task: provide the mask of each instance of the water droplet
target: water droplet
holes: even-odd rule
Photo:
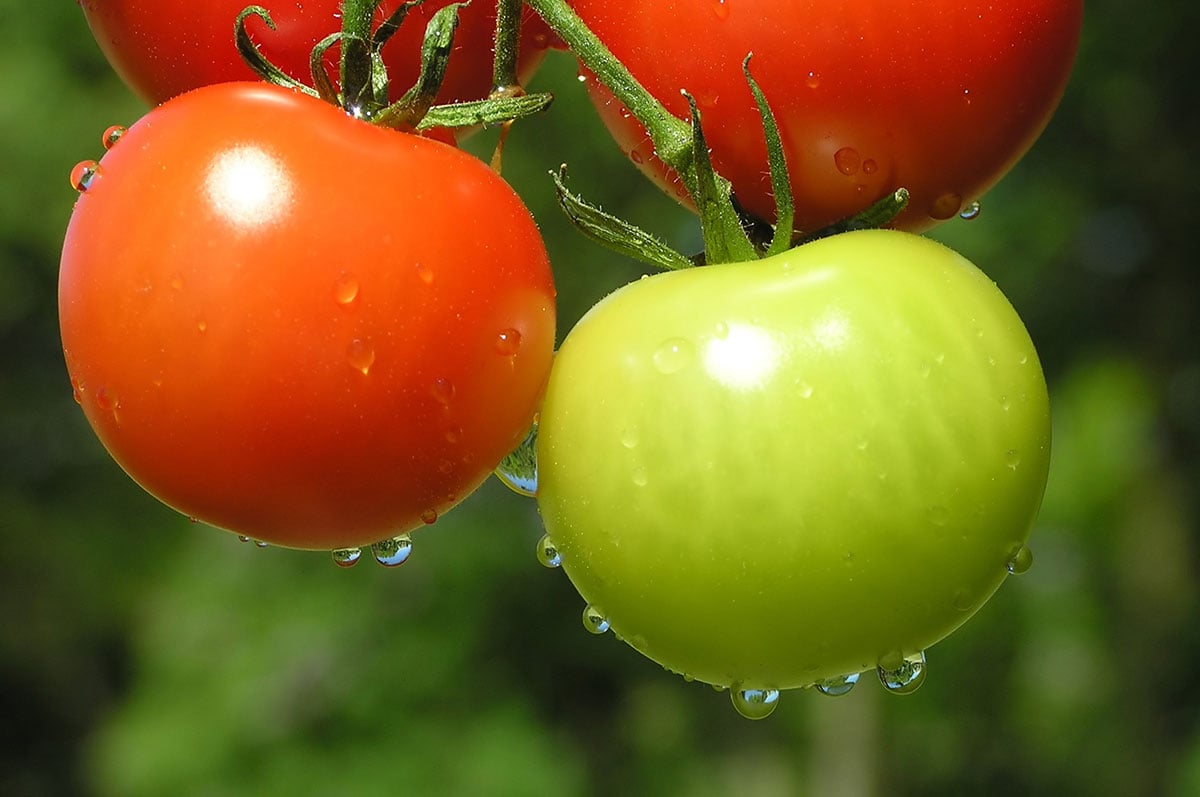
[[[72,170],[70,174],[70,183],[75,190],[82,193],[88,190],[100,174],[100,166],[95,160],[84,160],[77,164]]]
[[[959,612],[967,612],[972,608],[973,604],[971,593],[964,589],[961,589],[956,591],[952,601],[952,607]]]
[[[362,556],[362,550],[356,547],[350,548],[338,549],[331,552],[332,559],[337,566],[344,568],[352,567],[358,563]]]
[[[100,387],[95,394],[95,401],[98,408],[103,411],[108,412],[115,411],[119,406],[119,402],[117,397],[113,391],[106,387]]]
[[[534,423],[523,442],[512,452],[503,459],[495,470],[497,477],[507,486],[515,492],[526,497],[532,497],[536,495],[538,479],[537,450],[538,425]]]
[[[1010,450],[1006,452],[1005,461],[1006,466],[1011,470],[1015,471],[1019,467],[1021,460],[1019,454],[1014,450]]]
[[[126,132],[126,128],[119,125],[112,125],[103,132],[101,139],[102,146],[107,150],[112,149]]]
[[[72,394],[74,401],[78,404],[82,405],[84,397],[84,392],[85,388],[83,382],[77,382],[72,378]]]
[[[684,338],[670,338],[660,344],[653,355],[653,361],[656,368],[660,373],[667,374],[677,373],[687,367],[692,358],[692,344]]]
[[[432,386],[431,391],[435,399],[444,406],[449,406],[455,398],[456,392],[456,387],[451,381],[443,377],[439,377],[434,382]]]
[[[1007,396],[1000,396],[1000,404],[1002,411],[1007,412],[1011,411],[1011,402]]]
[[[728,18],[729,12],[729,8],[726,0],[717,0],[713,6],[713,10],[718,19],[724,19]]]
[[[245,535],[238,535],[239,541],[243,543],[247,543],[251,542],[251,538]],[[193,519],[189,517],[189,521],[193,521]]]
[[[798,387],[798,392],[801,398],[806,399],[811,398],[814,393],[814,389],[810,384],[802,382]]]
[[[451,444],[458,444],[462,439],[464,433],[462,428],[456,426],[448,429],[445,434],[446,441]]]
[[[927,515],[929,520],[933,525],[941,527],[947,525],[949,518],[949,512],[944,506],[934,506],[929,508]]]
[[[421,513],[420,518],[425,525],[433,525],[437,521],[439,516],[436,510],[430,509],[426,509]]]
[[[725,685],[715,683],[710,685],[713,690],[718,693],[725,692],[729,687]]]
[[[1019,545],[1012,553],[1006,564],[1006,568],[1009,574],[1019,575],[1028,571],[1032,565],[1033,561],[1033,555],[1031,549],[1026,545]]]
[[[198,332],[202,334],[206,332],[208,328],[207,322],[203,319],[199,319],[196,324]]]
[[[728,325],[724,322],[717,322],[714,327],[714,335],[717,339],[724,340],[728,338],[730,330]]]
[[[878,163],[873,159],[865,159],[862,164],[862,172],[867,175],[875,174],[878,170]]]
[[[377,542],[371,546],[373,555],[378,563],[386,567],[396,567],[405,563],[411,554],[412,546],[411,539],[406,535],[402,535]]]
[[[604,615],[592,606],[589,605],[585,607],[582,616],[583,624],[586,630],[594,634],[602,634],[606,632],[610,629],[610,623]]]
[[[643,487],[647,485],[648,481],[648,473],[646,467],[639,465],[634,467],[631,474],[631,478],[634,485],[638,487]]]
[[[561,566],[562,562],[562,558],[560,553],[553,543],[548,535],[543,535],[537,544],[536,553],[537,559],[544,567],[551,568],[557,568]]]
[[[806,80],[806,85],[811,89],[815,89],[819,87],[821,80],[821,76],[815,71],[811,70],[807,73]]]
[[[964,206],[959,213],[960,218],[968,221],[976,219],[980,216],[982,207],[980,201],[972,201]]]
[[[764,719],[774,712],[777,706],[779,698],[779,691],[775,689],[744,689],[735,685],[731,691],[731,700],[734,707],[743,717],[753,720]]]
[[[635,448],[639,442],[640,436],[638,428],[634,425],[630,425],[625,428],[622,434],[621,441],[622,445],[626,448],[631,449]]]
[[[351,307],[359,297],[360,285],[357,279],[352,275],[345,273],[341,273],[334,282],[334,290],[333,294],[335,302],[342,307]]]
[[[375,351],[370,345],[359,339],[355,339],[347,346],[346,355],[347,361],[351,367],[364,375],[368,374],[376,359]]]
[[[579,83],[586,83],[588,79],[587,75],[581,73],[576,76]]]
[[[182,274],[176,272],[171,275],[169,282],[170,286],[174,291],[182,290],[184,286],[184,280]]]
[[[893,656],[881,662],[877,668],[878,677],[885,688],[893,694],[910,694],[916,691],[924,682],[926,673],[926,661],[924,651],[914,656],[900,659],[898,664],[892,665],[890,660],[899,657]]]
[[[815,689],[822,694],[833,697],[843,696],[849,693],[859,681],[860,673],[856,672],[820,681],[814,684]]]
[[[432,283],[434,279],[433,271],[426,265],[422,263],[417,263],[414,267],[419,278],[424,284],[428,285]]]
[[[933,219],[940,220],[947,220],[959,213],[962,206],[962,197],[956,193],[948,192],[938,197],[931,205],[928,212]]]
[[[507,328],[499,332],[494,343],[494,348],[497,353],[503,356],[514,356],[517,352],[521,343],[521,333],[516,328]]]
[[[629,156],[632,162],[636,164],[640,164],[644,163],[644,156],[637,150],[631,151]]]
[[[834,160],[836,167],[841,174],[849,176],[857,173],[860,169],[862,165],[862,160],[858,151],[852,147],[843,147],[834,153]]]

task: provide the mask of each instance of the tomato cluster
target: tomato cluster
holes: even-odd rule
[[[410,531],[435,522],[495,470],[538,501],[547,534],[538,548],[542,564],[562,567],[586,601],[585,626],[613,632],[663,667],[726,690],[746,717],[770,714],[782,689],[808,687],[843,695],[869,669],[897,693],[914,690],[924,677],[924,651],[969,618],[1010,574],[1029,566],[1028,535],[1040,503],[1050,458],[1047,386],[1028,332],[994,283],[957,253],[911,233],[960,213],[1017,161],[1046,123],[1064,87],[1080,27],[1081,1],[1023,0],[987,9],[944,3],[922,13],[908,5],[773,0],[752,13],[736,3],[529,1],[519,73],[526,76],[558,34],[573,45],[588,76],[612,71],[584,41],[604,44],[643,83],[584,80],[617,143],[659,183],[688,202],[719,184],[706,159],[733,190],[727,206],[748,229],[772,226],[785,160],[795,206],[794,227],[774,231],[782,249],[748,237],[742,263],[708,249],[709,264],[641,279],[596,303],[555,353],[555,292],[545,247],[528,209],[494,170],[448,143],[378,126],[389,110],[341,109],[297,89],[251,81],[228,42],[242,3],[210,3],[185,18],[134,0],[88,0],[83,11],[113,67],[155,108],[131,127],[106,130],[104,157],[79,164],[71,178],[80,193],[62,248],[59,306],[64,355],[77,401],[112,457],[146,490],[189,516],[269,544],[332,551],[350,565],[368,545],[385,564],[404,561]],[[244,29],[285,74],[302,77],[312,46],[337,26],[343,4],[328,0],[273,8],[274,30],[250,16]],[[474,101],[489,93],[496,5],[465,6],[437,103]],[[416,79],[422,24],[450,3],[403,4],[373,3],[378,25],[403,10],[412,16],[371,57],[388,68],[387,103]],[[614,91],[703,126],[684,173],[657,156],[654,118],[633,116]],[[889,195],[911,199],[884,231],[844,221]],[[779,147],[741,67],[748,52],[781,134]]]

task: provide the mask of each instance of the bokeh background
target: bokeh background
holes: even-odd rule
[[[845,699],[786,692],[774,717],[754,724],[735,715],[726,696],[668,674],[613,639],[583,632],[580,601],[562,573],[539,567],[532,552],[540,533],[535,507],[493,481],[431,530],[418,534],[413,558],[396,572],[366,562],[344,572],[320,554],[258,548],[181,518],[143,493],[108,459],[74,406],[57,339],[55,293],[58,250],[74,197],[66,176],[77,160],[99,156],[99,132],[112,123],[130,123],[145,110],[109,72],[75,3],[0,1],[0,465],[0,795],[746,795],[1200,795],[1200,570],[1197,492],[1200,450],[1200,291],[1196,239],[1200,129],[1195,84],[1200,5],[1182,0],[1153,3],[1090,1],[1078,67],[1058,114],[1031,154],[985,199],[979,220],[951,222],[935,232],[991,273],[1023,315],[1043,356],[1055,408],[1055,446],[1049,491],[1032,539],[1036,562],[1029,574],[1010,580],[972,622],[929,652],[929,678],[913,696],[893,698],[868,678]],[[644,184],[600,130],[566,56],[555,56],[533,85],[559,94],[551,114],[519,125],[506,152],[505,170],[542,224],[559,280],[563,331],[598,297],[641,272],[570,231],[554,206],[547,170],[568,161],[575,189],[687,248],[697,237],[694,220]]]

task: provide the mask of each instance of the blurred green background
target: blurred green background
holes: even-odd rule
[[[396,572],[365,563],[343,572],[324,555],[243,546],[234,536],[193,525],[145,495],[105,455],[73,402],[57,339],[55,289],[58,250],[74,197],[66,176],[76,161],[100,155],[99,134],[109,124],[133,122],[144,110],[109,72],[75,3],[0,4],[0,298],[0,794],[5,795],[817,795],[1200,795],[1200,561],[1197,522],[1200,449],[1200,296],[1195,239],[1200,129],[1194,83],[1199,5],[1178,0],[1157,3],[1089,2],[1078,68],[1059,112],[1031,154],[986,199],[978,221],[954,221],[935,232],[991,273],[1023,315],[1043,356],[1056,411],[1052,481],[1032,541],[1037,561],[1029,574],[1010,580],[972,622],[929,652],[929,678],[914,696],[893,698],[868,678],[845,699],[786,692],[774,717],[755,724],[737,717],[726,696],[668,674],[611,638],[585,634],[579,619],[582,604],[562,573],[540,568],[532,552],[540,533],[535,506],[492,482],[417,540],[413,560]],[[570,231],[555,209],[547,170],[568,161],[575,189],[688,248],[697,238],[691,218],[645,185],[601,132],[564,56],[552,58],[535,84],[560,96],[550,115],[519,125],[506,152],[505,174],[525,196],[543,228],[559,279],[563,331],[599,296],[640,273]]]

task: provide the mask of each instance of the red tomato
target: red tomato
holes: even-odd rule
[[[97,164],[74,173],[83,188],[67,230],[61,264],[59,302],[62,339],[71,380],[87,418],[116,461],[148,491],[185,514],[266,542],[297,548],[330,549],[368,544],[428,524],[474,489],[525,436],[547,379],[554,340],[554,290],[546,252],[534,221],[512,189],[484,164],[451,146],[371,126],[313,98],[264,83],[230,83],[198,89],[158,107],[129,129]]]
[[[764,90],[781,127],[797,208],[796,229],[813,231],[859,211],[899,186],[909,188],[912,203],[894,226],[919,232],[966,210],[1025,153],[1047,123],[1066,85],[1081,28],[1082,0],[1016,0],[984,4],[931,0],[655,0],[615,3],[605,0],[570,0],[573,8],[647,89],[678,117],[689,118],[683,88],[697,99],[716,171],[732,181],[737,199],[754,215],[771,221],[775,217],[762,125],[742,71],[742,60],[753,51],[751,71]],[[686,197],[677,179],[655,156],[642,128],[597,80],[587,79],[591,96],[611,134],[639,167],[678,199]]]
[[[234,19],[249,4],[246,0],[210,0],[188,3],[164,3],[160,0],[79,0],[94,36],[110,63],[133,90],[152,105],[199,86],[221,82],[256,79],[254,74],[243,62],[234,45]],[[310,84],[309,52],[326,35],[341,30],[340,0],[297,0],[264,4],[278,28],[272,32],[260,18],[247,19],[247,29],[269,59],[293,77]],[[495,2],[471,4],[460,9],[460,22],[439,101],[447,102],[485,98],[491,89]],[[429,0],[411,10],[402,26],[382,50],[390,75],[393,100],[412,86],[419,74],[420,46],[428,20],[451,0]],[[537,16],[528,11],[522,30],[522,70],[527,80],[542,59],[550,36]],[[382,0],[376,16],[381,21],[402,4],[397,0]]]

